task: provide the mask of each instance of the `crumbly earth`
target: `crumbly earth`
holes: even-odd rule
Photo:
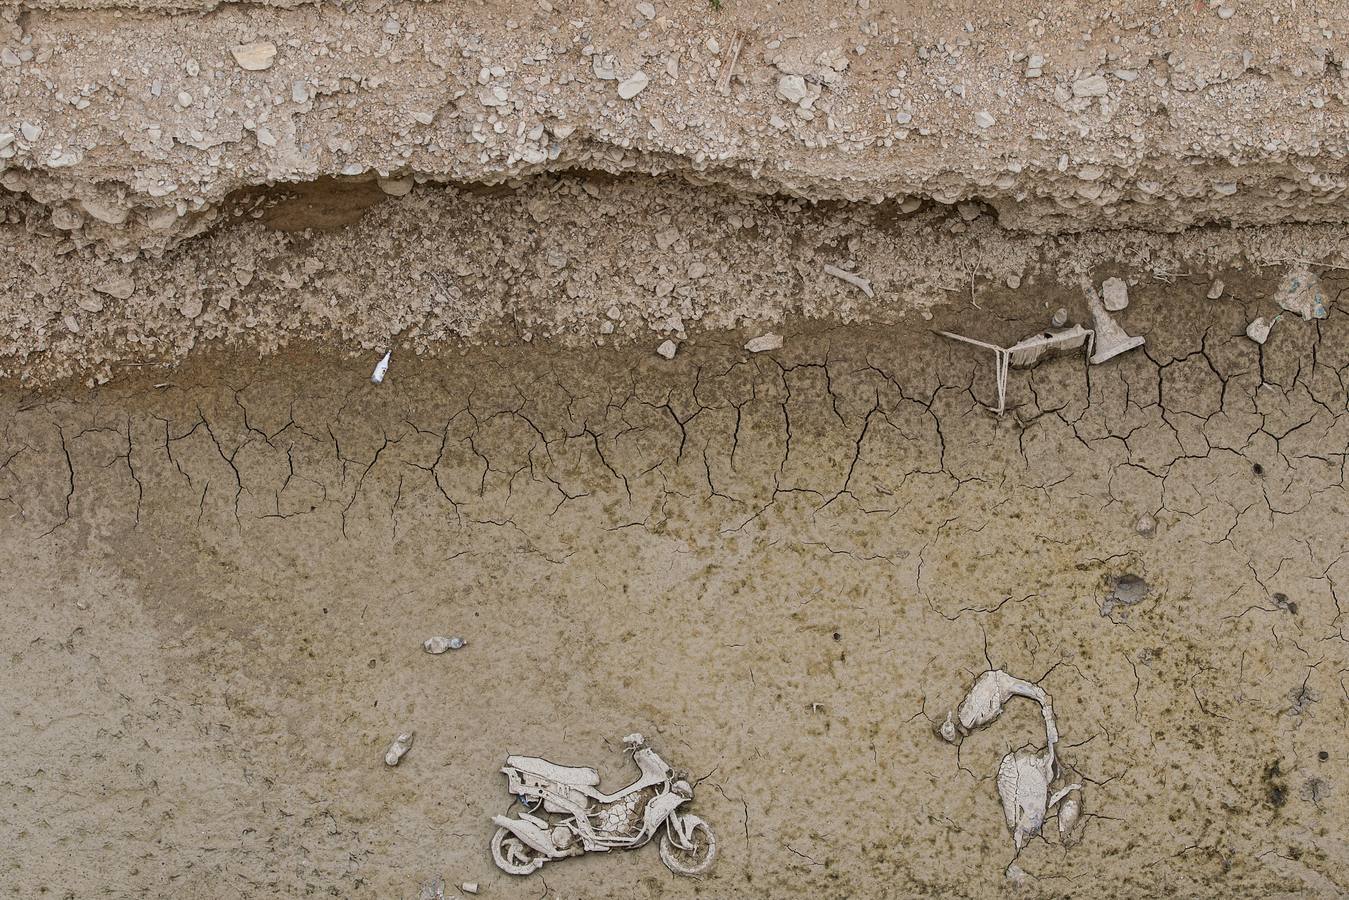
[[[1138,284],[1120,322],[1148,344],[1097,367],[1073,353],[1011,375],[1009,415],[995,419],[990,355],[907,327],[786,325],[782,350],[751,356],[739,347],[753,332],[707,334],[667,363],[645,349],[565,348],[548,341],[397,358],[383,386],[369,383],[369,364],[320,345],[267,358],[213,349],[170,371],[125,372],[100,389],[4,387],[0,477],[4,609],[0,808],[11,829],[0,853],[0,882],[9,896],[413,897],[436,876],[495,897],[1250,896],[1342,896],[1349,888],[1342,823],[1349,818],[1349,645],[1344,622],[1349,312],[1332,277],[1327,320],[1283,318],[1263,348],[1241,335],[1268,286],[1236,279],[1222,301],[1205,301],[1206,279]],[[492,815],[512,809],[499,768],[509,752],[598,767],[610,789],[632,775],[618,738],[635,729],[698,780],[693,808],[717,829],[722,859],[704,882],[670,876],[652,848],[559,862],[524,880],[496,872],[488,854]],[[1065,849],[1053,824],[1020,855],[1021,888],[1003,877],[1013,851],[993,782],[1000,755],[1042,735],[1034,706],[1017,700],[996,724],[951,747],[932,728],[990,664],[1041,683],[1054,697],[1065,762],[1085,785],[1081,843]],[[1012,294],[980,298],[979,337],[1007,343],[1045,324]],[[1152,585],[1143,602],[1103,613],[1107,580],[1131,572]],[[934,309],[933,326],[953,327],[976,315],[962,297]],[[463,634],[467,648],[433,658],[420,645],[431,634]],[[382,764],[383,748],[404,729],[417,740],[396,770]],[[1046,293],[1080,319],[1081,295]]]

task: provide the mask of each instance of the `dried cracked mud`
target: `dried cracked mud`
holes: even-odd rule
[[[1349,310],[1332,278],[1328,319],[1280,325],[1263,348],[1244,338],[1246,282],[1221,301],[1203,301],[1206,280],[1139,285],[1121,321],[1149,344],[1097,368],[1069,355],[1012,375],[1007,418],[990,416],[992,362],[969,348],[902,328],[787,326],[782,351],[747,355],[741,333],[712,333],[668,363],[647,351],[512,345],[427,358],[397,357],[385,385],[370,385],[367,366],[315,348],[257,360],[208,352],[167,373],[132,372],[99,389],[5,390],[2,458],[6,687],[0,794],[12,834],[1,856],[6,890],[17,896],[411,896],[436,875],[501,897],[830,896],[1335,896],[1344,892],[1349,652],[1344,615]],[[706,881],[675,879],[649,849],[560,862],[525,880],[496,873],[487,851],[491,816],[510,807],[498,769],[507,751],[599,767],[609,788],[628,775],[617,738],[635,728],[699,780],[694,807],[718,829],[723,858]],[[1066,850],[1050,832],[1021,853],[1019,889],[1002,875],[1013,854],[992,780],[1002,753],[1034,741],[1039,714],[1025,703],[955,749],[932,731],[975,674],[993,664],[1040,682],[1057,706],[1065,762],[1086,786],[1082,842]],[[980,304],[1011,335],[1038,327],[1010,291]],[[1103,604],[1112,577],[1142,575],[1151,593],[1127,609]],[[382,765],[383,747],[400,730],[416,730],[416,745],[396,770]],[[429,657],[419,643],[434,633],[463,633],[468,648]]]

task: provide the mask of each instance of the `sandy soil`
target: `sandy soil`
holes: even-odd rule
[[[368,383],[370,359],[297,348],[262,362],[217,350],[172,371],[127,372],[98,390],[4,388],[0,478],[4,609],[0,803],[11,829],[0,855],[0,881],[10,896],[412,897],[436,875],[498,897],[869,896],[1338,896],[1344,894],[1349,654],[1343,612],[1349,308],[1337,299],[1325,322],[1281,321],[1263,350],[1241,335],[1261,290],[1239,282],[1216,304],[1195,299],[1206,281],[1140,284],[1121,319],[1148,347],[1090,369],[1075,355],[1012,375],[1013,413],[999,421],[978,408],[992,397],[990,360],[913,328],[787,326],[785,348],[769,356],[741,352],[746,333],[711,333],[667,363],[644,349],[562,350],[545,342],[397,360],[384,386]],[[553,864],[527,880],[497,874],[487,853],[491,815],[510,806],[498,768],[510,751],[599,766],[610,786],[627,776],[617,738],[636,728],[700,779],[693,808],[718,829],[724,856],[708,881],[675,880],[651,849]],[[1037,716],[1027,703],[954,749],[931,726],[990,663],[1043,683],[1058,708],[1065,761],[1086,780],[1084,837],[1067,850],[1052,835],[1021,854],[1028,881],[1018,891],[1003,879],[1012,849],[992,780],[1001,753],[1035,739]],[[1008,341],[1044,324],[1017,299],[984,297],[981,336]],[[1131,571],[1155,587],[1143,604],[1101,615],[1105,580]],[[398,730],[416,730],[416,746],[396,770],[380,760]],[[463,633],[467,649],[433,658],[419,644],[432,633]],[[930,324],[968,323],[972,308],[951,303]],[[1134,529],[1144,513],[1159,523],[1151,538]]]

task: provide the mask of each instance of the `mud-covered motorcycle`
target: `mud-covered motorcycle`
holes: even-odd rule
[[[515,817],[495,816],[492,821],[499,827],[491,841],[492,858],[503,871],[526,876],[550,861],[583,854],[640,847],[659,833],[659,854],[666,867],[678,875],[697,876],[709,872],[716,858],[717,844],[711,829],[703,819],[679,809],[693,798],[693,789],[686,775],[676,772],[649,746],[640,734],[632,734],[623,739],[641,773],[636,780],[615,794],[606,794],[597,789],[601,780],[594,768],[561,766],[537,757],[510,756],[501,771],[507,776],[510,791],[526,809]]]

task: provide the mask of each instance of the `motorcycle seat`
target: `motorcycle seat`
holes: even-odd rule
[[[568,767],[555,764],[541,758],[521,756],[508,756],[507,764],[528,773],[567,785],[587,787],[597,787],[601,780],[595,769],[588,767]]]

